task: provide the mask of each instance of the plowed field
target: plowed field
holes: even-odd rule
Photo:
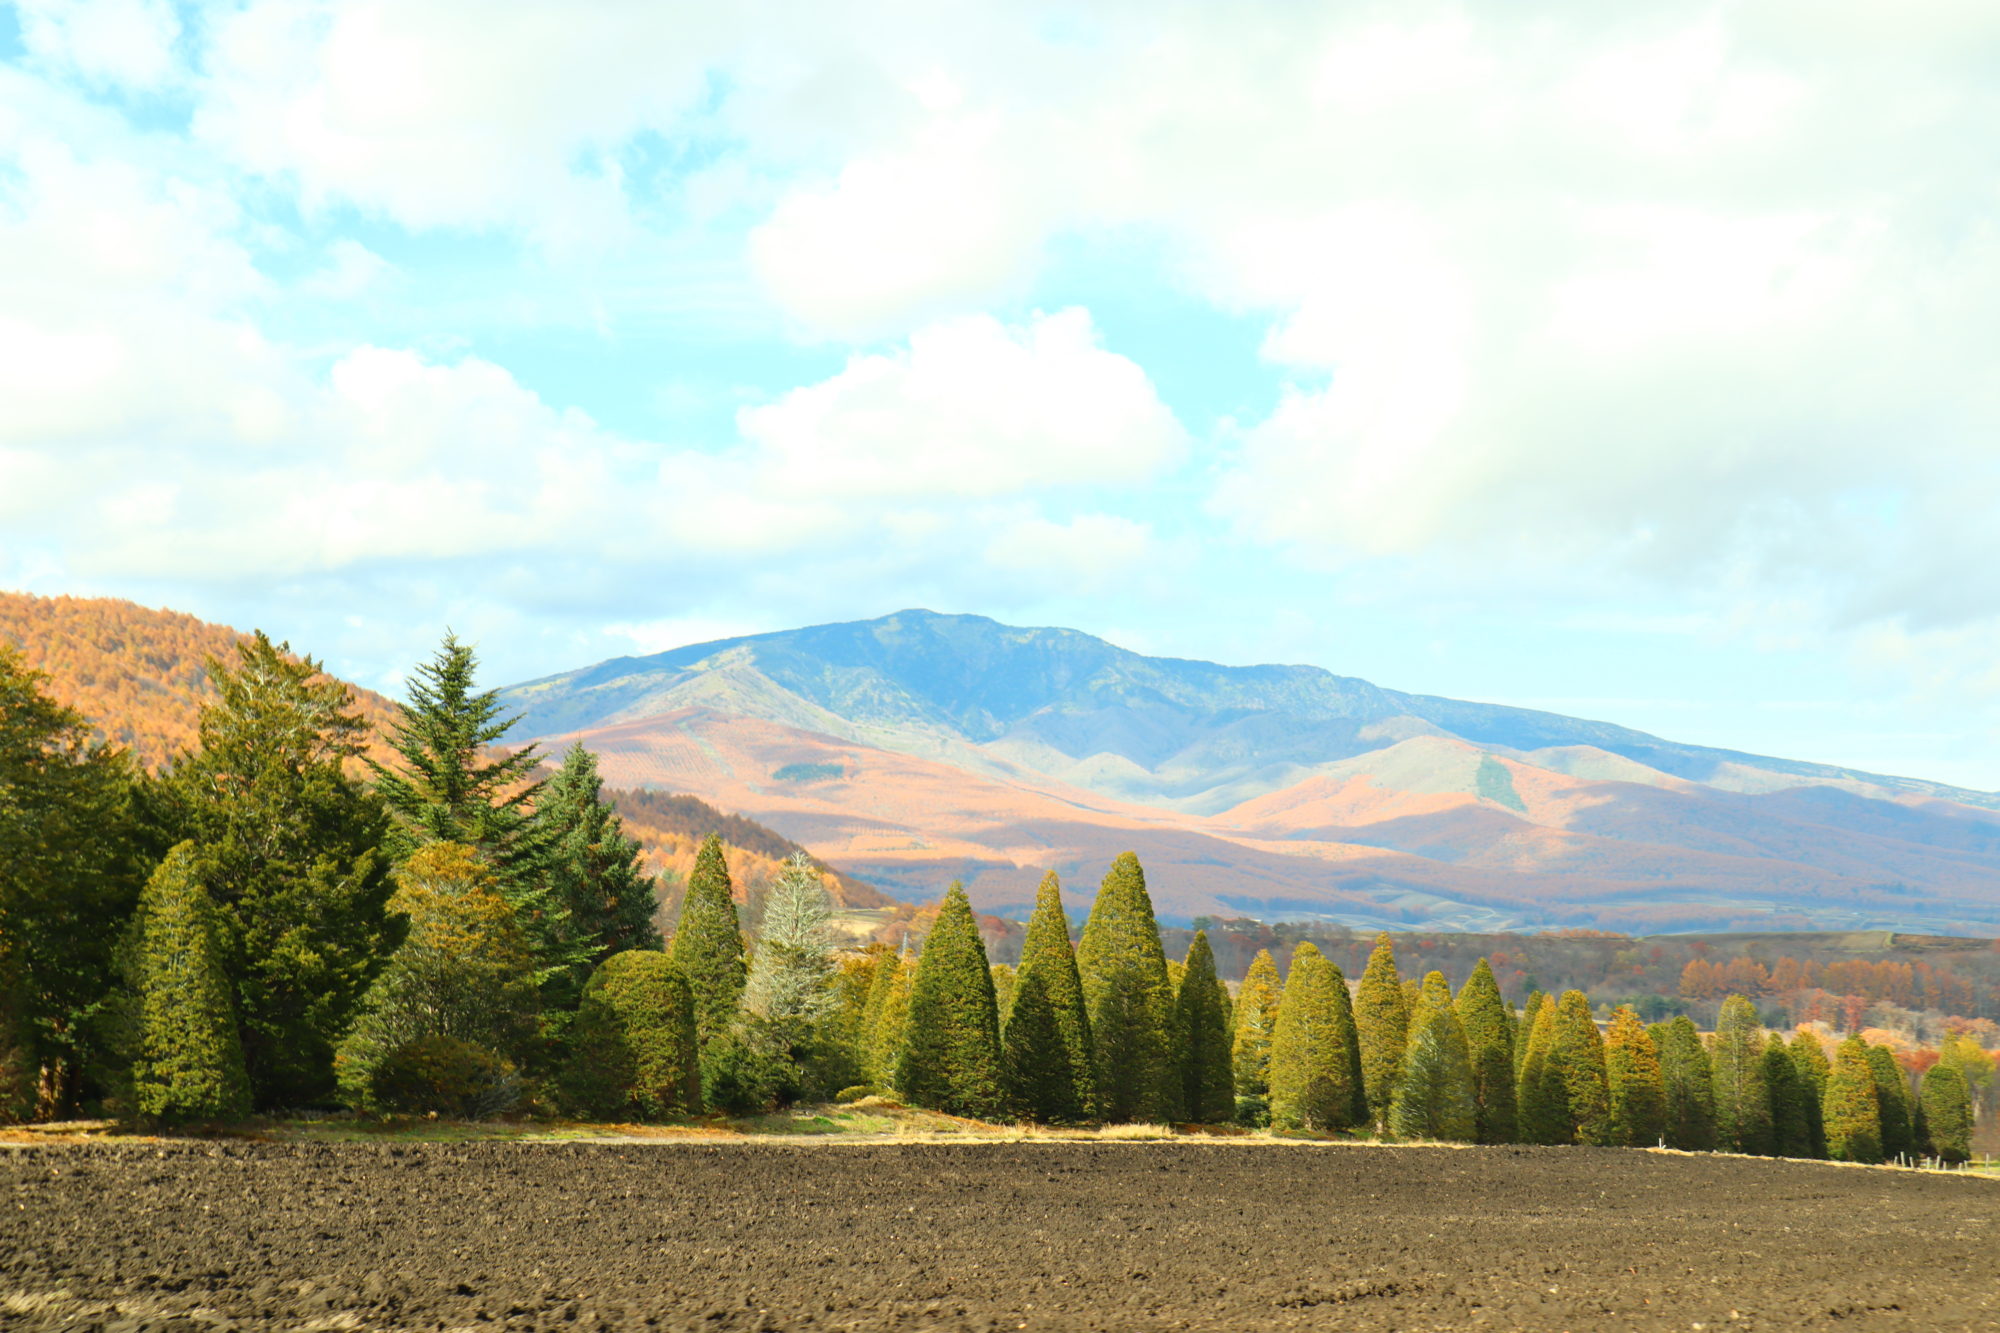
[[[1038,1143],[949,1146],[282,1146],[203,1144],[0,1151],[0,1328],[205,1329],[209,1328],[912,1329],[1721,1329],[2000,1328],[2000,1183],[1799,1163],[1586,1150]]]

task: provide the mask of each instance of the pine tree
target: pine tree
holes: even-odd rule
[[[1268,949],[1259,951],[1253,959],[1236,999],[1232,1062],[1238,1099],[1249,1102],[1251,1116],[1268,1101],[1270,1052],[1279,1008],[1281,984],[1274,961]]]
[[[911,986],[906,1034],[896,1081],[897,1088],[914,1105],[958,1115],[991,1119],[1003,1113],[997,1007],[984,943],[963,888],[955,881],[948,889],[921,954]]]
[[[1182,1089],[1182,1116],[1191,1123],[1220,1123],[1232,1117],[1235,1107],[1230,1035],[1224,989],[1220,986],[1206,932],[1197,930],[1191,944],[1177,996],[1176,1030],[1180,1036],[1177,1065]]]
[[[661,950],[663,941],[653,919],[657,908],[654,877],[643,872],[641,846],[624,833],[621,817],[603,795],[596,757],[578,742],[565,756],[563,766],[542,792],[535,811],[546,846],[542,869],[568,935],[584,946],[578,965],[566,971],[550,994],[551,1003],[567,1003],[598,964],[618,952]]]
[[[1069,1094],[1037,1099],[1031,1117],[1055,1122],[1088,1120],[1096,1114],[1095,1054],[1085,994],[1061,899],[1060,883],[1053,871],[1043,876],[1024,938],[1022,957],[1016,980],[1018,1004],[1019,988],[1031,973],[1042,973],[1040,983],[1055,1016],[1060,1044],[1031,1057],[1026,1052],[1033,1047],[1025,1030],[1018,1044],[1024,1053],[1018,1058],[1048,1067],[1051,1077],[1067,1077],[1071,1087]],[[1017,1076],[1025,1077],[1025,1064]]]
[[[1099,1116],[1110,1122],[1170,1122],[1177,1117],[1179,1096],[1170,1042],[1174,1021],[1173,991],[1144,874],[1135,853],[1122,853],[1104,878],[1076,952],[1094,1050]]]
[[[1668,1146],[1686,1151],[1713,1151],[1717,1145],[1713,1076],[1710,1058],[1691,1019],[1683,1014],[1655,1029],[1665,1091],[1665,1135]]]
[[[1650,1147],[1664,1139],[1666,1129],[1667,1095],[1659,1051],[1652,1037],[1631,1006],[1621,1006],[1614,1012],[1605,1043],[1605,1060],[1609,1102],[1609,1120],[1606,1139],[1613,1146]]]
[[[1593,1019],[1588,999],[1580,990],[1565,990],[1555,1009],[1547,1061],[1551,1081],[1558,1087],[1566,1137],[1561,1141],[1589,1145],[1602,1145],[1608,1141],[1609,1103],[1603,1038]]]
[[[1516,1080],[1512,1030],[1507,1009],[1487,960],[1482,956],[1456,998],[1455,1008],[1466,1035],[1474,1082],[1476,1141],[1487,1144],[1513,1142],[1517,1135]]]
[[[1857,1034],[1841,1042],[1832,1061],[1823,1104],[1823,1115],[1829,1156],[1837,1161],[1880,1162],[1883,1158],[1880,1119],[1880,1104],[1867,1045]]]
[[[1913,1154],[1915,1148],[1913,1108],[1907,1078],[1893,1052],[1886,1047],[1870,1045],[1866,1052],[1876,1084],[1878,1099],[1878,1117],[1882,1155],[1886,1161]]]
[[[1269,1079],[1272,1124],[1279,1129],[1333,1131],[1355,1126],[1357,1110],[1365,1110],[1352,1006],[1341,971],[1308,942],[1296,946],[1284,986],[1271,1044]]]
[[[1768,1092],[1762,1076],[1762,1056],[1765,1045],[1763,1030],[1754,1006],[1741,995],[1731,995],[1723,1002],[1711,1046],[1715,1092],[1718,1146],[1723,1151],[1768,1156],[1771,1145],[1771,1115]]]
[[[668,955],[687,979],[695,997],[699,1040],[704,1048],[728,1030],[737,1015],[747,976],[742,934],[721,839],[712,833],[699,846]]]
[[[1522,1142],[1534,1144],[1560,1144],[1570,1141],[1571,1128],[1566,1122],[1567,1112],[1566,1097],[1557,1071],[1549,1064],[1555,1026],[1556,1005],[1545,995],[1533,1012],[1517,1087],[1517,1109],[1519,1133]]]
[[[1801,1027],[1789,1045],[1794,1065],[1802,1082],[1803,1108],[1810,1144],[1809,1157],[1824,1159],[1828,1152],[1823,1117],[1823,1105],[1830,1064],[1823,1045],[1813,1031]]]
[[[135,1105],[141,1116],[168,1123],[238,1119],[249,1110],[249,1091],[227,980],[221,963],[216,912],[199,877],[195,845],[183,841],[170,852],[143,890],[135,922],[127,975],[137,998],[136,1049],[132,1072]]]
[[[1969,1160],[1973,1125],[1972,1102],[1969,1083],[1956,1063],[1941,1060],[1925,1072],[1920,1087],[1920,1104],[1930,1141],[1930,1152],[1945,1163],[1955,1165]]]
[[[353,1020],[354,1009],[397,941],[386,907],[393,886],[381,848],[389,824],[380,800],[348,775],[369,734],[349,687],[260,633],[237,645],[234,662],[207,664],[214,697],[199,713],[199,751],[180,760],[157,789],[159,819],[177,836],[201,847],[201,878],[216,910],[218,948],[231,990],[254,1102],[259,1107],[297,1106],[326,1098],[334,1091],[333,1046]]]
[[[1430,973],[1409,1016],[1409,1038],[1388,1119],[1388,1130],[1398,1138],[1469,1142],[1475,1138],[1477,1129],[1472,1066],[1466,1036],[1449,1001],[1451,994],[1440,973]]]
[[[1774,1032],[1769,1035],[1762,1059],[1762,1078],[1767,1091],[1771,1117],[1770,1150],[1773,1156],[1803,1158],[1815,1157],[1813,1126],[1805,1106],[1812,1098],[1807,1081],[1800,1073],[1782,1036]]]
[[[1389,935],[1379,934],[1355,996],[1354,1006],[1361,1053],[1365,1093],[1370,1112],[1378,1128],[1385,1125],[1408,1036],[1408,1004],[1396,966]]]
[[[685,979],[662,952],[634,950],[616,954],[601,964],[584,990],[576,1019],[567,1033],[570,1055],[565,1083],[567,1098],[582,1114],[605,1119],[656,1121],[701,1110],[701,1085],[692,993]]]
[[[1049,996],[1044,972],[1036,969],[1017,979],[1015,1001],[1003,1034],[1001,1055],[1003,1088],[1008,1108],[1017,1118],[1043,1124],[1076,1122],[1086,1117],[1077,1102],[1075,1083],[1055,1005]]]

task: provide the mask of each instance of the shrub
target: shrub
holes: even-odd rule
[[[868,1084],[857,1084],[842,1089],[835,1095],[835,1101],[840,1104],[851,1104],[870,1097],[878,1097],[884,1095],[883,1090]]]
[[[366,1110],[405,1114],[433,1114],[458,1119],[484,1119],[503,1113],[518,1102],[523,1083],[513,1064],[490,1050],[453,1037],[433,1035],[416,1038],[392,1051],[370,1071],[367,1083]]]

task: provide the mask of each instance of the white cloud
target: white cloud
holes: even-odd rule
[[[14,0],[23,44],[40,63],[58,70],[73,72],[88,82],[117,84],[138,91],[152,91],[175,81],[181,73],[174,50],[182,29],[171,0]]]

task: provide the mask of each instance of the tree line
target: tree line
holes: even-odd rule
[[[347,687],[258,633],[211,670],[215,698],[201,712],[198,746],[150,778],[42,692],[36,674],[0,656],[0,1115],[62,1114],[89,1100],[152,1122],[222,1121],[338,1100],[365,1112],[485,1116],[517,1107],[597,1118],[644,1120],[880,1091],[946,1114],[1050,1123],[1224,1123],[1462,1142],[1631,1145],[1874,1161],[1919,1155],[1964,1160],[1973,1122],[1966,1067],[1947,1052],[1914,1087],[1890,1051],[1852,1035],[1829,1054],[1814,1032],[1767,1033],[1749,999],[1732,994],[1706,1038],[1685,1015],[1650,1026],[1625,1005],[1601,1028],[1583,991],[1531,995],[1517,1012],[1482,957],[1456,992],[1440,970],[1405,980],[1385,934],[1355,984],[1312,942],[1299,942],[1282,977],[1270,949],[1260,950],[1232,996],[1202,930],[1180,960],[1169,960],[1137,856],[1116,858],[1074,942],[1054,873],[1042,880],[1016,968],[994,967],[963,889],[949,887],[919,950],[837,950],[821,871],[795,854],[769,893],[754,944],[744,933],[720,839],[699,850],[671,941],[653,926],[655,890],[581,746],[544,782],[536,751],[494,752],[508,725],[494,693],[476,690],[474,653],[451,637],[417,672],[386,763],[362,759],[367,728]]]

